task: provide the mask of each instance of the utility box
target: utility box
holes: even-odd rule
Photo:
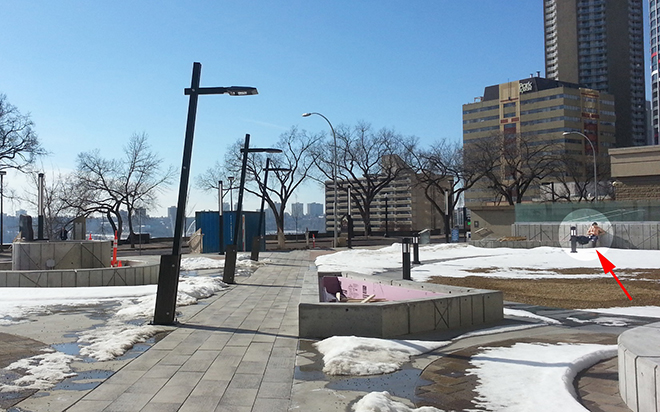
[[[239,235],[236,243],[238,251],[252,251],[252,239],[256,236],[261,236],[260,250],[265,250],[265,218],[260,233],[258,229],[260,212],[242,212],[241,226],[239,228]],[[223,211],[223,251],[226,246],[232,244],[235,228],[237,212],[231,212]]]
[[[221,241],[220,214],[216,211],[200,211],[195,213],[195,219],[196,229],[201,231],[203,236],[202,245],[202,253],[224,253],[224,246]],[[221,250],[221,244],[223,248]]]
[[[425,229],[419,232],[419,244],[430,244],[431,234],[431,233],[430,229]]]

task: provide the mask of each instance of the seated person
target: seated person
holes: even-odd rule
[[[597,222],[594,222],[587,232],[587,234],[593,245],[595,245],[597,241],[599,236],[605,233],[603,229],[599,227]]]

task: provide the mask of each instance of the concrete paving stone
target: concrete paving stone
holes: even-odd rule
[[[111,404],[107,406],[104,412],[133,412],[141,410],[149,401],[153,395],[149,394],[131,393],[125,392],[118,396]]]
[[[109,377],[105,382],[111,384],[130,385],[136,382],[144,376],[146,370],[122,370],[121,376],[116,373]]]
[[[218,355],[218,351],[212,351],[198,350],[181,366],[180,371],[198,371],[203,372],[207,370],[214,361]]]
[[[125,392],[134,393],[138,393],[145,394],[150,393],[154,395],[166,385],[170,378],[153,378],[151,379],[144,379],[134,383],[128,388],[127,388]]]
[[[241,358],[242,359],[246,352],[249,345],[250,344],[247,345],[235,346],[227,344],[222,350],[218,356],[218,357],[233,356],[240,356]]]
[[[278,356],[280,357],[273,356],[269,359],[267,367],[270,368],[291,368],[295,367],[295,356],[293,354],[286,356]]]
[[[246,361],[263,361],[267,360],[270,356],[273,345],[271,343],[257,342],[252,342],[244,355],[243,360]]]
[[[159,365],[164,365],[181,366],[190,359],[190,355],[183,355],[178,352],[173,352],[163,358],[159,363]]]
[[[236,373],[239,374],[254,374],[263,375],[266,368],[266,359],[259,361],[247,361],[243,360],[238,366]]]
[[[193,412],[214,411],[219,403],[222,395],[217,396],[213,395],[197,396],[191,395],[184,403],[179,410],[179,412]]]
[[[111,401],[105,401],[97,400],[99,401],[83,399],[78,402],[67,409],[67,412],[100,412],[104,411],[106,407],[110,405]]]
[[[253,407],[249,406],[227,405],[220,404],[216,407],[216,408],[214,412],[251,412]]]
[[[179,328],[175,330],[158,343],[158,350],[172,350],[180,344],[193,330],[187,330]]]
[[[259,398],[268,398],[285,399],[289,399],[290,397],[292,386],[289,382],[283,381],[279,382],[262,382],[257,396]]]
[[[171,365],[160,364],[156,365],[144,374],[143,379],[151,379],[164,378],[169,379],[179,370],[180,366],[176,365]]]
[[[169,403],[177,403],[182,404],[194,389],[196,384],[201,380],[203,374],[198,372],[178,372],[158,391],[154,397],[154,400],[158,402]]]
[[[215,334],[210,337],[200,346],[199,350],[220,350],[224,348],[229,340],[231,335],[222,333],[224,334]]]
[[[144,353],[137,358],[132,361],[121,370],[126,371],[132,370],[139,371],[147,371],[159,362],[166,356],[171,353],[171,350],[164,350],[151,348],[150,350]]]
[[[266,369],[264,373],[262,381],[275,382],[290,381],[294,377],[294,372],[293,368],[284,368],[272,367],[269,365]]]
[[[254,404],[258,390],[259,389],[245,388],[234,388],[228,387],[220,401],[219,405],[245,406],[250,407]]]
[[[170,403],[155,402],[147,404],[140,412],[175,412],[179,411],[181,407],[181,403]]]
[[[96,401],[111,401],[115,400],[118,396],[125,392],[132,384],[123,384],[105,383],[98,386],[85,396],[85,400]]]
[[[220,398],[230,383],[230,379],[224,380],[218,380],[210,379],[205,375],[198,383],[191,394],[191,397],[212,396],[218,396],[218,400]]]
[[[252,342],[252,338],[254,337],[254,333],[234,333],[230,339],[227,343],[226,347],[234,346],[245,347],[249,346]]]
[[[232,389],[258,389],[261,383],[262,379],[261,375],[254,374],[236,373],[233,377],[231,381],[227,390]]]
[[[287,399],[260,399],[258,398],[255,402],[251,412],[284,412],[289,409],[290,401]]]
[[[260,328],[256,334],[255,332],[255,334],[252,341],[254,344],[255,342],[262,343],[271,343],[271,347],[273,342],[275,342],[276,336],[272,334],[268,333],[264,333]]]

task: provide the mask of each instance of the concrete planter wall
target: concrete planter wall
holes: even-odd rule
[[[97,268],[106,268],[110,266],[112,254],[112,241],[52,241],[16,242],[12,243],[12,270],[51,270]]]
[[[0,271],[0,287],[89,287],[112,286],[130,286],[154,284],[158,283],[159,264],[146,264],[140,261],[123,261],[125,266],[115,268],[111,267],[90,269],[44,270],[24,270]]]
[[[658,344],[660,340],[660,322],[631,329],[624,332],[618,337],[619,387],[621,397],[629,408],[635,412],[655,412],[660,411],[660,348]]]
[[[502,292],[414,282],[410,281],[379,279],[374,276],[362,276],[343,272],[344,277],[412,289],[436,292],[443,295],[418,299],[369,303],[325,303],[319,301],[319,278],[305,278],[299,306],[299,336],[305,338],[324,338],[337,335],[354,335],[368,337],[388,338],[429,331],[465,328],[497,322],[503,319],[503,299]]]

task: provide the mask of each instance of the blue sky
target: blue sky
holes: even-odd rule
[[[325,131],[328,125],[319,117],[301,118],[303,112],[316,111],[324,114],[335,125],[367,121],[376,128],[389,127],[405,135],[417,135],[424,146],[443,138],[462,139],[461,105],[481,95],[485,86],[523,78],[538,70],[544,75],[542,0],[470,1],[427,0],[411,1],[372,0],[300,1],[204,1],[188,2],[162,1],[51,1],[0,0],[0,91],[24,113],[30,112],[42,143],[52,154],[42,162],[47,177],[54,170],[65,172],[74,168],[77,153],[98,148],[108,157],[118,157],[131,134],[146,132],[154,149],[169,164],[180,168],[188,100],[182,89],[189,87],[193,61],[202,62],[202,87],[244,85],[258,87],[258,97],[201,96],[199,105],[193,155],[193,178],[224,157],[226,148],[249,132],[254,146],[267,146],[293,125],[311,132]],[[192,191],[188,206],[196,210],[217,208],[217,194]],[[177,182],[149,214],[164,215],[166,207],[176,204]],[[322,201],[322,191],[311,184],[297,194],[298,202]],[[23,179],[10,172],[7,177],[9,187],[19,190]],[[256,209],[258,201],[252,199],[246,207]]]

